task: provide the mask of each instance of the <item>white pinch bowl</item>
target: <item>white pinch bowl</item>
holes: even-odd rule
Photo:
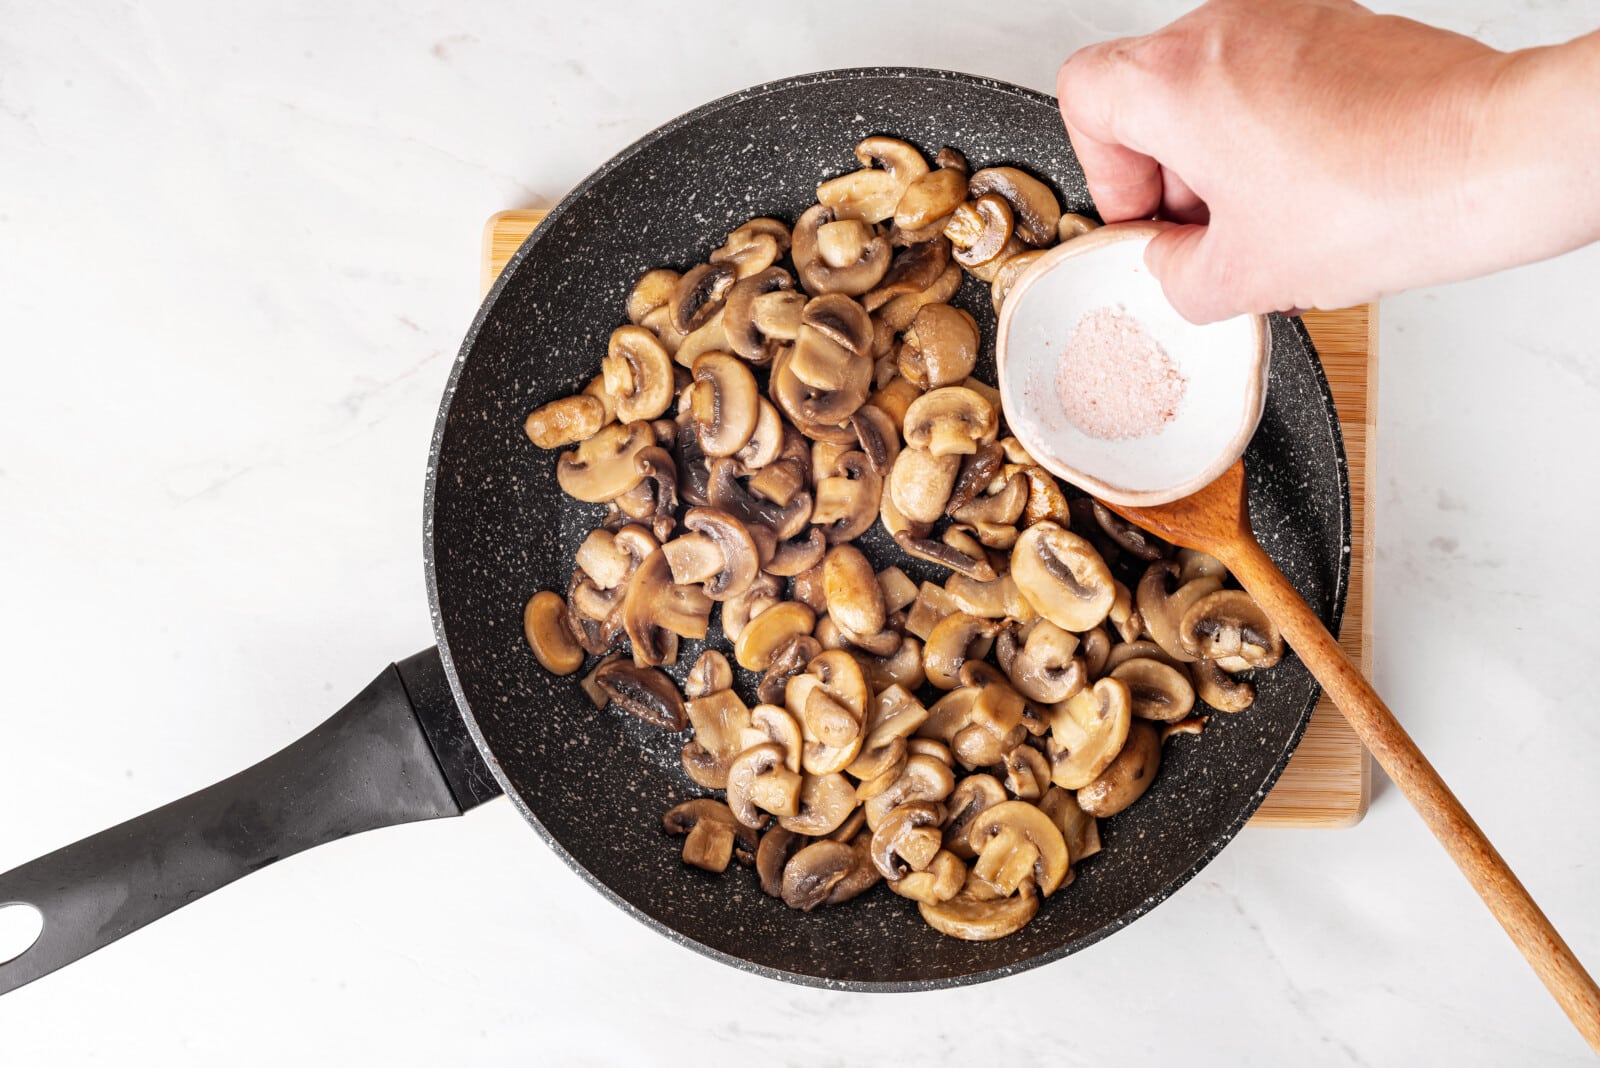
[[[1193,325],[1177,313],[1144,263],[1144,253],[1151,238],[1169,224],[1135,221],[1100,227],[1047,251],[1017,279],[1000,309],[996,346],[998,378],[1007,425],[1031,455],[1055,475],[1108,502],[1132,506],[1160,505],[1189,495],[1213,481],[1244,453],[1263,412],[1270,362],[1270,332],[1263,316],[1241,316],[1208,325]],[[1064,415],[1058,398],[1057,367],[1063,349],[1083,315],[1103,307],[1121,307],[1154,337],[1188,385],[1173,419],[1150,436],[1118,440],[1099,439],[1083,432]]]

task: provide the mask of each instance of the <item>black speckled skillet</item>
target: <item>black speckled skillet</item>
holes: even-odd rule
[[[0,902],[31,903],[45,916],[34,946],[0,968],[0,993],[33,980],[240,876],[297,851],[366,829],[462,812],[504,791],[557,854],[626,911],[667,936],[740,968],[802,983],[860,990],[911,990],[974,982],[1055,960],[1097,941],[1153,908],[1206,864],[1242,828],[1290,757],[1317,700],[1317,687],[1293,654],[1259,681],[1258,703],[1247,714],[1214,716],[1204,735],[1173,741],[1157,782],[1132,810],[1102,823],[1105,850],[1019,934],[994,943],[960,943],[928,929],[911,903],[880,889],[844,906],[801,915],[762,895],[752,874],[736,868],[719,877],[685,867],[658,824],[665,807],[696,793],[678,764],[682,740],[613,711],[594,712],[573,679],[553,679],[540,669],[521,638],[521,606],[537,588],[565,589],[575,548],[600,513],[559,493],[552,457],[532,448],[520,426],[531,407],[576,390],[593,374],[632,280],[649,267],[701,262],[726,231],[757,213],[793,218],[811,202],[817,180],[856,167],[851,146],[867,133],[892,133],[931,151],[955,144],[977,165],[1018,163],[1052,183],[1071,211],[1093,210],[1051,98],[1010,85],[961,75],[914,69],[860,69],[790,78],[716,101],[667,124],[601,167],[561,203],[515,256],[474,320],[445,393],[427,477],[424,544],[438,647],[391,666],[350,704],[299,742],[230,779],[0,876]],[[1338,624],[1348,570],[1348,483],[1333,402],[1307,335],[1297,321],[1274,317],[1271,385],[1264,418],[1247,454],[1252,517],[1264,546],[1332,629]],[[968,281],[956,301],[977,315],[992,346],[993,320],[985,289]],[[880,567],[891,555],[882,539],[868,544]],[[680,662],[689,664],[701,646],[686,642]],[[900,561],[916,578],[937,570]],[[978,370],[992,381],[992,348]]]

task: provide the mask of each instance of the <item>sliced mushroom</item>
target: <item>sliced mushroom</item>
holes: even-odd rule
[[[1005,788],[994,776],[983,773],[967,775],[957,783],[946,804],[947,814],[944,824],[944,847],[958,857],[969,860],[975,858],[977,854],[969,839],[970,830],[984,811],[1008,799]]]
[[[755,366],[767,366],[783,344],[794,339],[798,332],[802,310],[807,302],[805,295],[794,290],[793,278],[782,268],[771,267],[761,272],[742,278],[730,289],[724,307],[722,327],[729,347],[734,353]]]
[[[1081,809],[1073,792],[1053,785],[1038,802],[1038,806],[1052,821],[1061,832],[1068,849],[1071,864],[1075,865],[1100,851],[1101,845],[1096,819]]]
[[[906,334],[898,355],[898,370],[903,377],[922,389],[935,389],[958,385],[971,375],[981,346],[977,324],[969,313],[942,303],[933,303],[921,307]]]
[[[602,371],[606,390],[613,398],[618,418],[624,422],[655,419],[667,410],[673,400],[674,386],[672,358],[654,334],[640,326],[629,325],[617,328],[611,335],[606,355],[602,360]]]
[[[918,753],[909,756],[902,774],[885,790],[865,802],[866,819],[868,827],[875,831],[895,808],[905,803],[917,801],[941,802],[950,795],[956,785],[950,765],[930,756]]]
[[[676,284],[668,304],[669,316],[672,325],[683,334],[688,335],[708,322],[713,315],[722,309],[726,296],[739,276],[731,263],[708,263],[696,266],[684,274]]]
[[[826,649],[808,665],[807,672],[790,680],[786,690],[786,704],[800,722],[805,742],[802,755],[802,766],[811,774],[822,775],[844,770],[859,753],[863,739],[866,708],[870,695],[859,665],[846,651]]]
[[[721,614],[721,622],[724,634],[732,642],[736,643],[748,621],[781,602],[782,585],[779,579],[762,572],[744,593],[735,596],[724,602]]]
[[[810,521],[821,528],[829,544],[838,545],[852,541],[867,530],[877,516],[883,495],[883,480],[873,469],[865,453],[853,451],[841,455],[834,465],[835,473],[817,480],[815,499]]]
[[[854,787],[841,773],[806,775],[801,785],[798,811],[795,815],[780,817],[780,825],[794,832],[816,837],[827,835],[841,826],[854,810],[857,804]]]
[[[798,775],[802,769],[803,738],[799,724],[783,707],[770,703],[763,703],[750,710],[750,727],[740,736],[743,750],[769,743],[778,745],[784,751],[784,765]]]
[[[1179,584],[1187,583],[1198,577],[1213,577],[1224,580],[1227,576],[1227,570],[1220,560],[1206,553],[1191,549],[1179,548],[1176,554],[1176,559],[1180,566]]]
[[[627,300],[626,311],[630,322],[640,326],[650,313],[667,306],[680,277],[678,272],[665,268],[658,268],[646,272],[635,282]]]
[[[1103,626],[1097,626],[1082,633],[1080,649],[1090,678],[1097,679],[1105,673],[1106,666],[1112,648],[1110,638]]]
[[[846,421],[865,401],[870,390],[872,365],[870,360],[855,356],[819,332],[803,326],[796,344],[784,350],[775,358],[769,381],[769,395],[777,406],[805,436],[813,439],[850,443],[855,442],[855,432]],[[795,363],[803,357],[815,377],[839,382],[838,388],[808,384],[795,371]]]
[[[953,609],[994,620],[1008,619],[1021,622],[1037,620],[1037,612],[1020,591],[1012,575],[1008,573],[989,581],[980,581],[958,574],[950,576],[944,587]]]
[[[610,591],[600,590],[580,568],[573,571],[566,599],[568,627],[585,652],[596,655],[606,654],[616,642],[622,626],[621,609],[625,594],[625,587],[619,587]]]
[[[1132,703],[1132,714],[1140,718],[1165,723],[1177,722],[1188,715],[1194,704],[1195,692],[1185,671],[1156,660],[1143,658],[1128,660],[1112,670],[1109,677],[1120,680],[1127,685]]]
[[[906,632],[926,641],[937,623],[952,612],[961,611],[971,611],[956,600],[945,588],[924,581],[919,588],[917,597],[907,614],[905,626]]]
[[[1127,661],[1137,659],[1152,659],[1181,669],[1184,663],[1174,658],[1152,640],[1138,640],[1119,643],[1112,647],[1103,664],[1101,674],[1110,674],[1120,665]]]
[[[1085,813],[1101,818],[1117,814],[1139,799],[1148,788],[1159,770],[1161,758],[1161,742],[1159,729],[1147,720],[1136,720],[1130,729],[1126,743],[1116,759],[1094,780],[1077,791],[1077,801]]]
[[[955,612],[940,620],[929,635],[923,648],[923,666],[929,683],[942,690],[952,690],[959,684],[959,671],[969,658],[982,658],[987,647],[980,651],[980,643],[991,641],[1000,627],[996,621],[961,612]]]
[[[567,623],[567,604],[560,595],[550,591],[539,591],[527,602],[524,612],[524,636],[541,665],[553,674],[564,676],[576,671],[583,665],[584,653]]]
[[[978,817],[969,833],[970,844],[979,853],[973,869],[974,875],[992,884],[1009,896],[1031,878],[1041,895],[1048,897],[1063,883],[1069,864],[1067,848],[1061,833],[1046,814],[1029,802],[1008,800],[985,810]]]
[[[928,304],[946,302],[951,299],[959,288],[963,277],[963,270],[958,264],[950,263],[930,287],[920,292],[904,294],[894,297],[876,310],[876,315],[890,330],[901,331],[910,326],[920,308]]]
[[[1064,243],[1099,227],[1099,223],[1083,215],[1075,213],[1062,213],[1057,226],[1057,238],[1059,242]]]
[[[858,143],[854,152],[862,164],[862,169],[822,183],[817,187],[817,199],[821,204],[836,209],[840,217],[857,219],[870,223],[883,222],[895,214],[898,203],[912,183],[929,172],[927,162],[914,147],[904,141],[883,136],[872,136]]]
[[[699,798],[681,803],[668,810],[663,817],[663,827],[668,834],[686,836],[682,855],[685,863],[712,872],[725,871],[737,848],[745,858],[753,859],[757,856],[758,842],[754,833],[737,822],[726,804],[710,798]]]
[[[895,226],[902,230],[920,230],[936,224],[951,214],[967,199],[967,179],[964,170],[953,168],[940,168],[920,176],[908,185],[896,206],[893,217]]]
[[[1041,615],[1065,630],[1082,632],[1105,620],[1115,593],[1113,580],[1105,563],[1089,542],[1052,522],[1044,521],[1031,526],[1018,537],[1011,556],[1011,573],[1022,593]]]
[[[1161,729],[1159,740],[1163,745],[1171,738],[1181,735],[1197,735],[1202,733],[1209,717],[1202,715],[1188,717],[1182,720],[1164,725]]]
[[[696,359],[693,365],[693,384],[690,389],[691,411],[702,451],[710,457],[733,456],[749,442],[756,428],[760,412],[761,394],[748,364],[726,353],[709,352]]]
[[[1025,642],[1014,658],[1007,674],[1018,691],[1029,699],[1048,704],[1054,704],[1067,700],[1086,685],[1088,673],[1082,658],[1075,655],[1079,642],[1078,637],[1045,619],[1040,621],[1031,629]]]
[[[1250,682],[1236,679],[1212,660],[1199,660],[1190,666],[1190,672],[1194,687],[1200,699],[1213,708],[1226,712],[1237,712],[1246,710],[1253,704],[1255,697],[1255,688]]]
[[[917,595],[917,585],[909,579],[899,567],[891,566],[877,573],[877,578],[884,598],[886,610],[891,613],[902,611],[911,605]]]
[[[898,880],[908,873],[925,869],[942,849],[942,836],[940,826],[944,816],[944,806],[938,802],[918,801],[903,804],[890,811],[872,834],[870,856],[877,870],[888,880]]]
[[[811,515],[813,502],[809,493],[799,492],[784,506],[752,496],[738,480],[739,463],[731,458],[717,458],[710,461],[707,489],[707,495],[711,505],[736,517],[748,527],[764,526],[780,541],[799,535]]]
[[[1214,660],[1237,658],[1250,668],[1267,668],[1278,663],[1283,653],[1283,640],[1275,624],[1247,593],[1241,590],[1217,590],[1195,601],[1185,610],[1178,627],[1178,637],[1183,649],[1190,657]]]
[[[756,867],[761,888],[769,896],[779,898],[783,896],[783,873],[792,856],[807,844],[806,836],[795,834],[777,824],[762,835],[756,853]]]
[[[857,658],[870,685],[875,691],[898,685],[913,690],[921,686],[926,679],[922,661],[922,643],[913,636],[900,634],[891,628],[887,633],[892,634],[897,643],[893,651],[883,654],[858,654]]]
[[[1202,598],[1221,588],[1221,578],[1213,576],[1200,576],[1172,590],[1172,583],[1180,574],[1179,564],[1169,560],[1158,560],[1149,565],[1137,587],[1136,600],[1147,634],[1172,658],[1186,664],[1198,658],[1185,648],[1179,636],[1179,625],[1189,607]]]
[[[848,296],[836,293],[813,297],[802,310],[802,324],[818,331],[852,354],[861,357],[869,356],[876,330],[870,316],[860,303]],[[812,381],[805,373],[803,366],[796,364],[796,372],[806,381]]]
[[[544,449],[554,449],[574,444],[594,435],[606,421],[606,409],[602,401],[592,396],[581,394],[562,398],[544,405],[530,413],[524,424],[525,433],[533,444]]]
[[[899,424],[894,422],[883,410],[869,404],[865,404],[853,413],[848,421],[855,433],[862,453],[872,472],[881,478],[887,476],[900,449],[900,437]]]
[[[577,550],[575,562],[600,590],[610,590],[622,585],[641,562],[660,546],[651,533],[641,526],[631,525],[614,532],[602,529],[593,530]]]
[[[708,789],[726,788],[729,769],[734,758],[745,749],[743,732],[751,728],[750,710],[733,690],[726,689],[686,702],[685,709],[689,722],[694,729],[692,738],[681,750],[682,763],[688,776],[699,785]]]
[[[1014,216],[1016,236],[1029,245],[1043,248],[1055,242],[1061,213],[1059,202],[1053,192],[1040,180],[1014,167],[991,167],[974,172],[969,181],[969,196],[976,199],[995,193],[1007,202]]]
[[[822,530],[814,527],[804,537],[776,544],[773,554],[764,565],[764,570],[773,575],[784,577],[797,575],[820,564],[826,549],[826,539]]]
[[[629,580],[622,606],[623,625],[632,643],[635,662],[643,666],[669,663],[676,660],[678,637],[704,638],[709,626],[709,616],[713,602],[699,586],[679,586],[672,582],[670,567],[664,552],[658,550],[641,563]]]
[[[770,666],[776,653],[795,636],[809,635],[815,623],[815,615],[807,606],[794,602],[779,602],[748,621],[741,629],[735,642],[735,659],[739,666],[752,671],[764,671]]]
[[[702,652],[690,669],[684,687],[686,696],[691,699],[702,698],[721,691],[732,689],[733,683],[732,669],[725,655],[717,650],[709,649]]]
[[[905,415],[904,434],[908,449],[924,449],[935,457],[974,454],[980,446],[994,441],[998,425],[998,417],[995,407],[977,392],[964,386],[948,386],[929,391],[912,403]]]
[[[636,461],[639,452],[655,445],[653,430],[647,421],[606,424],[595,434],[561,456],[557,466],[557,480],[563,492],[581,501],[596,503],[612,500],[636,486],[644,476],[637,468]]]
[[[793,855],[784,868],[781,897],[789,907],[808,912],[829,901],[830,895],[855,872],[863,859],[851,844],[825,840],[808,844]]]
[[[1024,801],[1037,801],[1051,785],[1051,767],[1044,754],[1030,745],[1024,744],[1015,747],[1006,754],[1003,762],[1006,788],[1014,796]]]
[[[710,351],[727,351],[730,347],[726,331],[726,305],[719,307],[704,324],[682,338],[672,354],[676,365],[690,368],[698,357]],[[663,337],[663,346],[668,343]]]
[[[936,455],[923,448],[907,447],[899,453],[887,482],[887,492],[899,513],[908,521],[919,524],[932,524],[942,516],[960,467],[960,457],[954,454]]]
[[[1171,552],[1172,547],[1162,539],[1128,522],[1108,509],[1098,501],[1092,501],[1092,511],[1096,521],[1104,532],[1123,549],[1141,560],[1150,561],[1163,558]]]
[[[1019,931],[1037,914],[1040,898],[1030,884],[1023,884],[1018,894],[1009,897],[989,898],[976,896],[970,888],[974,879],[969,875],[966,887],[951,899],[938,903],[920,902],[918,908],[925,922],[942,934],[967,941],[989,941],[1006,937]]]
[[[1005,301],[1021,274],[1043,255],[1043,250],[1032,250],[1007,257],[996,271],[991,283],[991,304],[998,317]],[[1032,462],[1029,460],[1017,462]]]
[[[662,545],[674,583],[681,585],[701,584],[707,596],[717,602],[747,591],[759,570],[757,548],[744,524],[730,514],[713,508],[690,508],[683,518],[683,525],[691,532]]]
[[[936,904],[948,901],[959,893],[967,874],[967,869],[958,856],[946,850],[940,850],[924,870],[909,872],[897,880],[890,881],[888,885],[898,895],[923,903]]]
[[[664,673],[654,667],[641,667],[628,661],[618,660],[602,667],[596,674],[595,683],[618,706],[648,724],[673,731],[682,730],[686,724],[685,708],[677,687]]]
[[[874,288],[886,275],[892,260],[892,250],[887,240],[880,236],[873,236],[863,242],[858,256],[851,262],[836,267],[824,259],[820,233],[823,227],[834,223],[840,218],[834,208],[824,204],[817,204],[803,213],[795,225],[792,253],[799,280],[805,291],[813,296],[830,293],[858,296]]]
[[[1029,527],[1043,521],[1050,521],[1066,529],[1071,523],[1071,511],[1067,500],[1054,478],[1041,467],[1031,464],[1017,466],[1015,470],[1023,475],[1029,482],[1029,498],[1024,510],[1023,525]],[[1005,469],[1007,474],[1012,473],[1010,469]]]
[[[795,815],[798,811],[801,775],[787,768],[783,750],[776,744],[766,743],[746,749],[730,765],[726,790],[727,803],[737,820],[745,826],[759,828],[767,821],[764,812],[781,817]]]
[[[886,274],[873,289],[860,298],[863,307],[870,312],[875,311],[896,297],[920,293],[935,285],[950,265],[950,242],[940,233],[932,233],[928,239],[909,243],[894,255]],[[891,341],[894,332],[878,321],[885,329],[876,332],[874,350],[879,356],[887,351],[887,342]]]
[[[840,544],[829,550],[824,563],[824,587],[831,616],[848,631],[863,635],[875,634],[883,628],[886,614],[882,593],[876,574],[862,552],[852,544]]]
[[[1066,789],[1074,790],[1087,786],[1105,771],[1125,745],[1133,723],[1131,698],[1126,684],[1114,679],[1101,679],[1090,688],[1081,691],[1052,709],[1051,741],[1047,747],[1053,783]]]
[[[1126,585],[1119,581],[1113,581],[1114,594],[1112,602],[1106,619],[1124,642],[1137,641],[1144,628],[1142,617],[1135,607],[1132,593]]]
[[[947,221],[943,233],[952,243],[952,258],[965,268],[977,268],[995,259],[1006,247],[1013,234],[1013,219],[1011,206],[998,195],[990,194],[959,206]]]
[[[724,245],[711,253],[708,260],[713,264],[726,264],[733,267],[738,279],[748,278],[769,269],[776,260],[788,250],[790,243],[789,228],[779,220],[767,217],[759,217],[750,220],[729,233]]]

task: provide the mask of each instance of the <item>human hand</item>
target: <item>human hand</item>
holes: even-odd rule
[[[1057,76],[1061,111],[1097,206],[1107,222],[1161,215],[1183,224],[1154,239],[1146,259],[1178,311],[1198,322],[1247,312],[1345,306],[1409,287],[1465,277],[1552,253],[1571,233],[1548,226],[1485,225],[1519,200],[1527,162],[1516,158],[1529,117],[1518,107],[1532,84],[1516,60],[1469,38],[1401,18],[1376,15],[1348,0],[1213,0],[1153,35],[1092,45],[1069,57]]]

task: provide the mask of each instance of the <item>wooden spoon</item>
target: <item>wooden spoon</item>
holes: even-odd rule
[[[1591,1047],[1600,1054],[1600,989],[1512,871],[1391,712],[1314,613],[1258,544],[1250,527],[1243,464],[1239,460],[1210,485],[1186,497],[1163,505],[1123,506],[1105,502],[1112,511],[1178,545],[1206,552],[1222,561],[1278,627],[1283,636],[1334,701],[1374,757],[1424,820]]]

